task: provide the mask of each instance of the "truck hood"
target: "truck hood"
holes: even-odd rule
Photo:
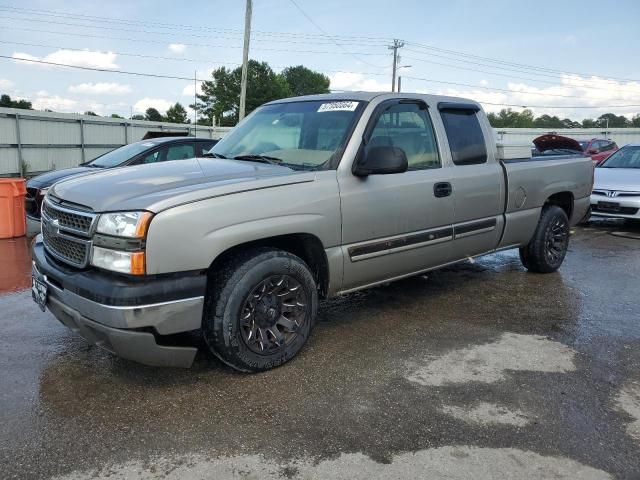
[[[543,152],[548,150],[561,149],[568,149],[579,152],[583,151],[578,141],[568,137],[552,134],[545,134],[534,139],[533,142],[538,151]]]
[[[594,183],[594,189],[613,190],[635,192],[640,192],[640,169],[636,168],[605,168],[599,167],[595,168]]]
[[[89,167],[75,167],[59,170],[54,170],[34,177],[27,182],[27,187],[40,189],[49,187],[55,183],[63,179],[78,175],[83,175],[96,173],[100,171],[100,169]]]
[[[49,190],[49,194],[68,202],[85,206],[96,212],[135,210],[146,210],[158,212],[174,206],[203,199],[250,190],[274,187],[282,185],[312,181],[315,177],[315,173],[295,171],[285,167],[254,162],[219,159],[190,159],[101,171],[97,174],[70,179],[57,183]]]

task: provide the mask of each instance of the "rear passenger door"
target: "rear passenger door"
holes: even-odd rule
[[[340,190],[344,265],[343,289],[347,290],[415,272],[447,262],[450,256],[452,235],[453,201],[450,194],[436,194],[437,186],[448,182],[448,175],[443,168],[429,111],[425,103],[415,100],[390,100],[381,103],[373,113],[366,130],[358,158],[369,148],[380,146],[394,146],[402,149],[408,158],[409,170],[403,173],[372,175],[357,178],[351,172],[342,171],[338,178]]]
[[[498,244],[503,225],[503,216],[505,192],[504,175],[502,168],[495,158],[493,144],[494,140],[493,133],[479,117],[480,109],[474,104],[440,103],[438,107],[443,123],[452,157],[451,176],[454,204],[454,232],[453,251],[457,259],[480,254],[494,249]]]

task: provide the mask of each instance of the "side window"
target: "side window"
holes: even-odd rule
[[[203,141],[205,142],[197,142],[195,143],[196,151],[196,156],[200,157],[205,153],[206,153],[214,146],[216,142],[213,141],[209,142]]]
[[[378,118],[367,145],[371,147],[378,146],[390,146],[401,148],[407,156],[409,170],[415,170],[437,168],[441,166],[434,130],[427,110],[416,103],[401,103],[390,106]]]
[[[147,164],[151,163],[155,163],[161,161],[162,155],[167,150],[163,149],[158,149],[152,153],[145,156],[143,158],[140,162],[135,162],[138,163]]]
[[[194,147],[194,143],[187,143],[185,144],[180,144],[169,146],[167,150],[165,159],[166,161],[187,159],[195,157]]]
[[[455,165],[463,165],[482,164],[487,162],[487,154],[484,136],[475,110],[442,109],[441,113],[451,152],[453,161]]]

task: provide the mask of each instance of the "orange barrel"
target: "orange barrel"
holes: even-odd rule
[[[11,238],[24,236],[26,232],[25,198],[26,192],[26,180],[21,178],[16,179],[10,178],[5,179],[0,179],[0,239],[5,238]]]

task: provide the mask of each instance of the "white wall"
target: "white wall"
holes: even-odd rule
[[[5,108],[0,108],[0,175],[39,172],[76,166],[120,146],[140,140],[148,132],[179,132],[200,137],[219,139],[231,128],[227,127],[211,127],[118,119],[111,118]],[[22,172],[22,167],[26,167],[26,171]]]

